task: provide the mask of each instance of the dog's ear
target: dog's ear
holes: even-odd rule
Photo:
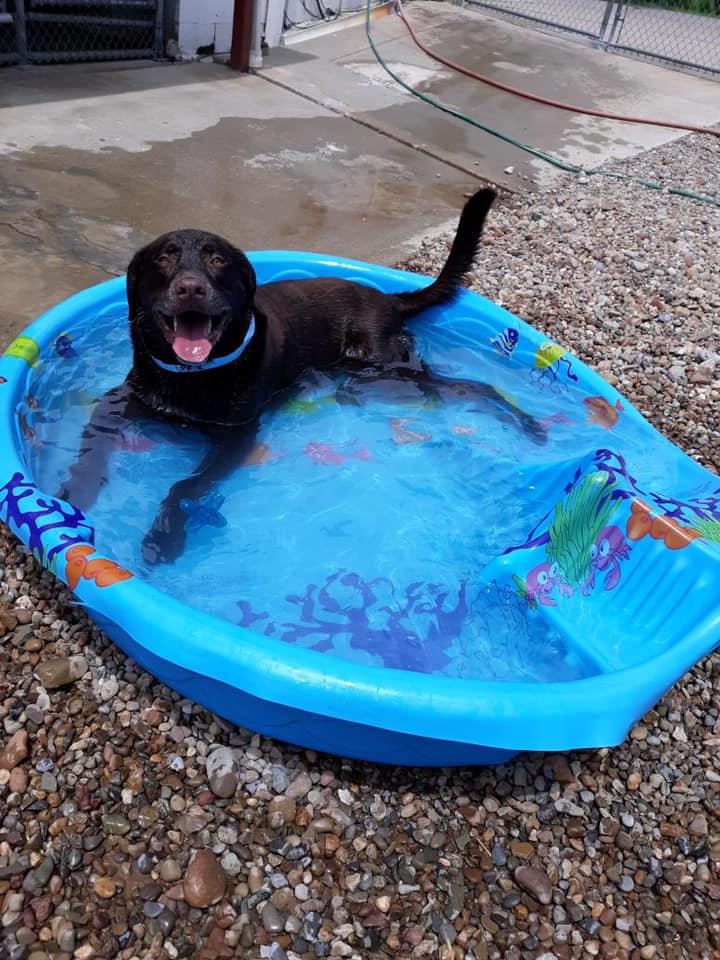
[[[243,252],[235,248],[236,260],[241,273],[246,295],[248,308],[252,308],[254,301],[257,283],[255,270],[250,262]]]
[[[138,276],[140,261],[145,251],[144,249],[135,253],[127,269],[126,280],[126,293],[129,310],[129,317],[131,321],[133,318],[137,304],[137,294]]]

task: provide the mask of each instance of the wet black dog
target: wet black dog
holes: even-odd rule
[[[385,294],[353,282],[329,278],[275,282],[256,287],[254,270],[243,253],[221,238],[202,231],[180,230],[162,236],[133,256],[126,281],[134,364],[125,382],[101,398],[83,435],[79,457],[58,495],[87,511],[104,481],[114,434],[127,418],[165,417],[196,425],[211,436],[210,450],[192,475],[176,483],[165,497],[153,525],[142,543],[147,562],[169,561],[180,555],[185,541],[185,516],[179,502],[203,497],[212,484],[244,461],[253,449],[261,411],[305,371],[341,367],[359,380],[395,378],[413,382],[425,394],[436,398],[446,392],[468,396],[514,423],[539,443],[545,439],[538,421],[512,405],[488,384],[448,379],[433,374],[416,354],[404,323],[425,309],[450,302],[474,261],[486,215],[496,195],[486,188],[473,195],[464,208],[448,260],[434,283],[417,291]]]

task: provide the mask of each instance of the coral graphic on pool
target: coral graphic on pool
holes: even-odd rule
[[[538,680],[558,677],[558,659],[564,663],[563,679],[584,675],[582,665],[573,659],[558,636],[547,635],[545,645],[537,644],[535,663],[529,656],[533,635],[527,611],[509,587],[502,588],[495,582],[479,588],[462,582],[452,595],[438,584],[415,582],[399,590],[385,577],[367,581],[354,572],[337,571],[321,585],[309,584],[302,595],[287,595],[283,612],[289,619],[278,622],[266,612],[256,612],[248,601],[238,601],[239,625],[323,653],[328,652],[371,665],[455,676],[483,674],[497,679],[520,678]]]
[[[80,510],[60,500],[43,495],[34,483],[17,472],[0,489],[0,517],[14,529],[25,536],[28,549],[43,564],[53,567],[58,554],[73,544],[92,543],[94,539],[94,529]]]

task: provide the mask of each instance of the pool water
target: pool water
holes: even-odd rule
[[[491,574],[492,564],[510,543],[520,543],[548,511],[546,476],[598,446],[598,430],[568,380],[518,375],[487,337],[479,343],[477,326],[455,322],[451,328],[436,314],[414,326],[419,350],[438,374],[488,381],[548,427],[548,443],[540,447],[516,428],[464,398],[429,403],[411,384],[381,383],[356,389],[358,405],[337,402],[346,376],[309,375],[279,409],[264,417],[253,460],[217,485],[211,496],[215,522],[191,528],[183,555],[170,565],[147,566],[139,547],[167,490],[200,461],[207,441],[193,429],[174,424],[131,424],[119,435],[107,482],[90,514],[99,551],[191,606],[283,641],[368,665],[450,676],[543,682],[576,679],[597,671],[575,652],[548,619],[530,616],[527,602],[508,585],[500,587]],[[56,491],[76,455],[81,431],[98,396],[123,380],[131,362],[124,309],[118,305],[71,335],[71,346],[39,367],[19,418],[31,473],[42,490]]]

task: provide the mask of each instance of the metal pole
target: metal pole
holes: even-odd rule
[[[616,11],[615,17],[609,35],[607,39],[606,46],[617,44],[624,24],[625,12],[625,8],[627,5],[627,0],[619,0]]]
[[[234,0],[234,5],[232,39],[229,66],[233,69],[243,72],[248,72],[252,39],[253,14],[255,0]]]
[[[604,38],[606,30],[608,26],[614,5],[615,0],[606,0],[606,6],[602,22],[598,34],[598,39],[602,41]]]
[[[158,59],[162,58],[164,54],[164,0],[156,0],[154,34],[154,56]]]
[[[26,32],[26,17],[24,0],[15,0],[15,8],[14,17],[16,36],[16,48],[21,63],[28,63],[27,39]]]

